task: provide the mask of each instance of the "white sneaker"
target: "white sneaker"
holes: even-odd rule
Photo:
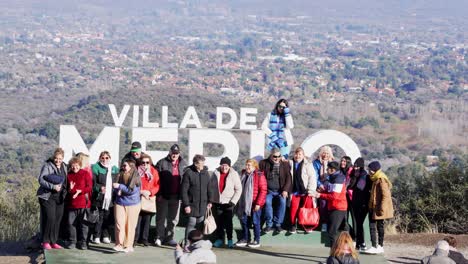
[[[156,239],[155,244],[156,246],[161,247],[162,245],[162,243],[160,239]]]
[[[104,237],[102,241],[102,243],[106,244],[110,244],[111,242],[109,237]]]
[[[327,224],[322,224],[321,232],[327,232]]]
[[[378,245],[376,249],[377,249],[377,254],[383,254],[384,252],[384,248],[382,246]]]
[[[123,252],[127,253],[131,253],[134,252],[134,248],[132,247],[128,247],[124,249]]]
[[[371,255],[379,254],[379,252],[377,248],[373,247],[370,248],[362,252],[365,254],[373,254]]]
[[[101,244],[100,238],[97,237],[91,241],[93,242],[91,243],[96,244]]]

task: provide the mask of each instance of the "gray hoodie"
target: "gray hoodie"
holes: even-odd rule
[[[433,255],[425,257],[421,261],[422,264],[457,264],[453,260],[448,257],[448,253],[450,253],[446,250],[440,249],[436,249]]]
[[[190,252],[186,252],[184,253],[182,249],[177,249],[175,252],[175,256],[176,264],[192,264],[205,263],[216,264],[216,256],[212,250],[212,243],[207,240],[200,240],[189,246],[188,248]]]

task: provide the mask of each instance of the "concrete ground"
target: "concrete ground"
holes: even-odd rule
[[[174,249],[170,247],[137,247],[133,253],[117,253],[112,250],[112,245],[91,245],[89,250],[84,251],[76,249],[72,250],[50,250],[45,253],[47,264],[64,263],[107,263],[111,264],[118,263],[147,263],[170,264],[175,263],[174,258]],[[280,264],[318,263],[325,260],[329,253],[329,249],[324,247],[311,247],[294,245],[292,246],[281,246],[263,246],[257,249],[241,248],[230,249],[224,248],[213,250],[217,256],[217,263],[230,263],[255,264],[259,263]],[[361,255],[359,258],[361,263],[377,264],[382,263],[387,263],[383,256],[379,256]]]

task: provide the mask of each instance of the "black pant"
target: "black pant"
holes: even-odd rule
[[[149,231],[150,227],[151,219],[154,214],[155,213],[151,213],[140,211],[139,217],[138,218],[138,222],[136,228],[134,241],[148,242]]]
[[[336,240],[338,236],[338,231],[344,220],[346,216],[347,212],[346,210],[342,211],[338,210],[332,210],[334,211],[329,211],[328,224],[328,233],[330,241],[330,246],[334,246],[333,245]]]
[[[363,225],[368,213],[368,206],[356,205],[349,208],[351,208],[351,216],[353,224],[352,235],[356,242],[356,245],[360,245],[365,244],[364,235],[364,227]]]
[[[45,243],[50,243],[54,244],[57,243],[59,233],[60,225],[63,214],[64,208],[64,204],[58,193],[52,193],[48,200],[46,200],[39,198],[39,200],[41,211],[43,224],[40,226],[44,229],[41,230],[42,236],[42,241]]]
[[[69,209],[68,212],[68,223],[69,241],[74,244],[78,241],[82,244],[86,243],[88,232],[88,227],[84,220],[85,210],[87,209],[81,208],[79,209]],[[77,228],[78,230],[78,238],[77,235]]]
[[[225,231],[226,233],[228,241],[233,239],[233,220],[232,222],[233,215],[233,211],[234,207],[229,204],[214,204],[214,214],[217,227],[216,230],[217,239],[225,240],[224,239]]]
[[[158,195],[156,205],[157,203],[156,224],[157,230],[156,239],[159,239],[163,242],[168,242],[174,239],[175,230],[175,226],[177,226],[179,219],[180,201],[177,195],[172,196],[167,199]]]
[[[370,220],[369,218],[370,233],[372,245],[373,247],[377,247],[377,234],[378,236],[378,245],[382,246],[383,248],[384,238],[384,220],[377,220],[371,219],[373,214],[371,209],[369,210]]]
[[[110,207],[109,210],[105,210],[101,208],[99,210],[99,218],[94,227],[94,239],[97,238],[101,238],[101,233],[103,238],[106,237],[110,239],[110,227],[114,224],[114,220],[113,207]]]

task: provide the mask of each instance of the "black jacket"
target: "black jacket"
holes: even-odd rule
[[[182,182],[181,194],[182,198],[182,207],[184,208],[190,205],[191,211],[189,216],[198,217],[204,216],[206,212],[208,202],[212,202],[214,195],[213,188],[209,188],[210,184],[210,176],[206,166],[202,171],[198,172],[195,166],[191,165],[192,166],[188,167],[184,174]]]
[[[289,193],[291,193],[292,189],[292,182],[291,169],[288,161],[281,161],[279,171],[280,171],[280,175],[279,179],[280,183],[280,188],[279,192],[285,191]],[[259,166],[259,170],[263,172],[265,176],[266,179],[268,180],[274,165],[270,158],[268,158],[261,161],[260,160]]]
[[[367,171],[363,170],[360,175],[361,176],[355,177],[354,174],[354,169],[351,173],[350,182],[347,188],[348,190],[352,190],[352,198],[351,205],[355,208],[360,207],[364,208],[368,208],[369,201],[370,197],[370,191],[372,186],[372,182],[369,175],[368,175]],[[365,177],[365,181],[366,183],[364,188],[362,191],[359,187],[358,189],[359,178],[362,178],[360,177]],[[349,195],[348,197],[347,196],[349,202]]]
[[[160,189],[158,193],[158,197],[160,195],[166,199],[170,199],[170,193],[172,181],[172,161],[169,155],[168,156],[160,160],[156,163],[155,167],[159,174],[160,185]],[[179,156],[179,174],[181,178],[180,184],[182,183],[183,175],[187,168],[187,164],[183,158]],[[179,199],[181,198],[179,195]]]
[[[107,174],[108,168],[107,168],[103,166],[98,162],[98,163],[92,165],[93,188],[92,201],[92,206],[99,208],[102,208],[103,201],[105,196],[101,191],[101,187],[105,187],[106,186]],[[118,178],[119,170],[117,167],[113,166],[111,168],[112,182],[116,182],[117,178]]]

